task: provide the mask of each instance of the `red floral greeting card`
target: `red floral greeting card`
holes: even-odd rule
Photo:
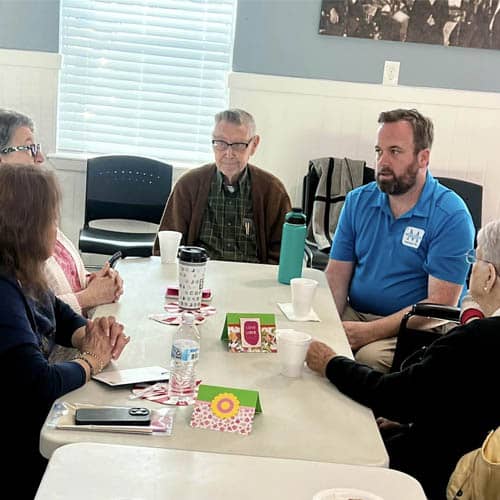
[[[210,386],[201,384],[199,388],[198,394],[190,423],[191,427],[209,429],[224,432],[232,432],[247,436],[251,431],[255,413],[261,413],[262,411],[258,391],[240,389],[216,386]]]
[[[275,334],[276,323],[274,314],[256,313],[227,313],[221,339],[228,342],[228,349],[232,352],[277,352],[277,348]]]

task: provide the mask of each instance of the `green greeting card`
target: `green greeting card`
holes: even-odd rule
[[[274,314],[264,313],[226,313],[224,328],[220,339],[228,342],[228,349],[232,352],[277,352],[275,333],[276,323]]]
[[[197,397],[193,411],[190,424],[194,428],[202,428],[224,432],[235,432],[243,435],[247,435],[251,432],[255,413],[261,413],[262,410],[258,391],[216,386],[202,385],[199,388]]]

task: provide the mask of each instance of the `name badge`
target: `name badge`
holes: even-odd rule
[[[419,247],[425,233],[426,232],[422,229],[409,226],[405,229],[402,240],[402,244],[409,247],[417,249]]]

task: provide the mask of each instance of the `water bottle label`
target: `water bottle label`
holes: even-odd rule
[[[176,359],[185,362],[193,362],[199,360],[199,348],[197,347],[186,348],[182,349],[173,344],[171,354],[172,359]]]

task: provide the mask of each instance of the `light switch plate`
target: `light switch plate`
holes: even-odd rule
[[[383,85],[396,86],[398,85],[400,62],[398,61],[385,61],[383,77]]]

